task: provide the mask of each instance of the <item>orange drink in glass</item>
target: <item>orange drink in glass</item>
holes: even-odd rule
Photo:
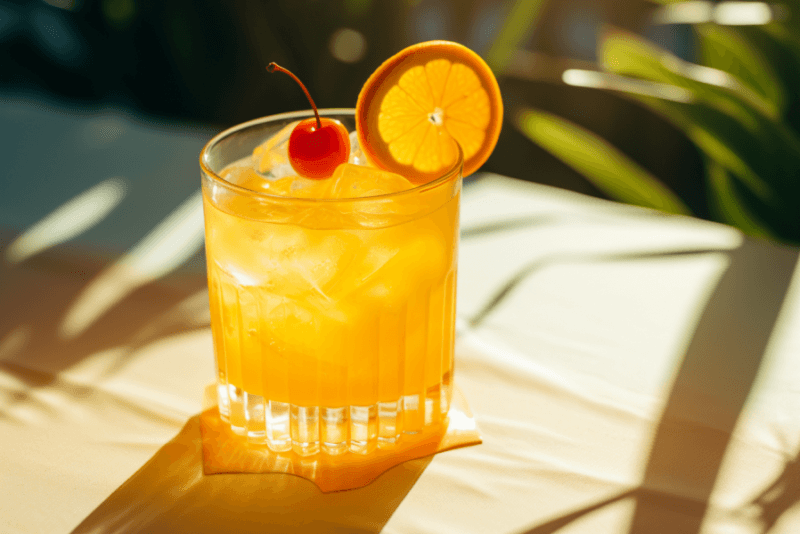
[[[297,121],[314,116],[311,111],[278,115],[245,123],[223,132],[210,141],[201,154],[208,278],[220,415],[236,433],[276,451],[293,450],[300,455],[362,453],[396,445],[407,434],[438,430],[446,419],[452,393],[459,205],[464,156],[454,141],[455,161],[430,182],[417,186],[398,174],[371,167],[355,146],[348,162],[325,181],[295,177],[285,160],[285,135]],[[319,114],[340,121],[350,133],[355,131],[354,110],[326,110]]]

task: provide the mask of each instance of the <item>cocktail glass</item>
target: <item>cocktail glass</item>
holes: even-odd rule
[[[360,198],[295,198],[271,194],[268,189],[222,177],[230,166],[251,156],[255,148],[294,122],[314,115],[309,111],[276,115],[240,124],[217,135],[204,147],[200,158],[204,204],[207,266],[219,414],[235,433],[278,452],[292,450],[301,456],[361,454],[397,446],[408,435],[442,431],[452,396],[459,207],[463,155],[432,182],[403,191]],[[380,181],[364,186],[372,177],[368,169],[330,188],[380,192]],[[351,133],[354,129],[354,110],[321,110],[320,114],[340,121]],[[242,171],[254,176],[271,171],[264,167]]]

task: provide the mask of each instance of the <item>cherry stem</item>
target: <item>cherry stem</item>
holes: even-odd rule
[[[300,86],[309,100],[316,117],[317,129],[321,129],[321,124],[320,117],[315,104],[309,92],[305,86],[296,75],[295,75],[290,71],[280,66],[274,62],[271,62],[266,68],[268,72],[272,73],[278,71],[286,74],[292,77]]]

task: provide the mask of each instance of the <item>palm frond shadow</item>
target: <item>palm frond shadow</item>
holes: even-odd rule
[[[53,401],[45,400],[36,393],[40,390],[51,386],[61,394],[70,397],[74,403],[90,398],[96,398],[99,405],[117,405],[129,413],[138,414],[144,419],[161,422],[171,425],[178,425],[184,421],[183,417],[171,416],[163,411],[153,410],[123,395],[97,385],[76,382],[54,374],[34,370],[8,362],[0,362],[0,370],[6,375],[12,377],[25,387],[25,391],[13,391],[10,400],[0,407],[0,416],[23,425],[24,421],[14,414],[16,406],[25,405],[25,411],[29,417],[32,412],[40,419],[57,419],[61,413],[59,409],[53,405]]]
[[[800,451],[792,458],[787,458],[783,471],[777,476],[775,480],[766,487],[751,501],[757,512],[757,519],[762,525],[764,534],[771,532],[780,518],[790,509],[800,503]]]
[[[162,312],[157,314],[150,320],[144,323],[126,337],[122,338],[119,342],[127,348],[123,353],[119,353],[109,358],[103,377],[109,377],[122,371],[124,367],[130,363],[136,352],[150,344],[170,336],[210,328],[210,316],[207,286],[205,286]]]
[[[652,491],[641,488],[624,491],[615,495],[546,522],[526,531],[520,534],[553,534],[577,520],[587,515],[619,502],[629,499],[633,499],[637,501],[645,501],[663,508],[678,511],[685,514],[687,511],[696,514],[704,508],[705,503],[693,499],[679,497],[660,492]],[[676,527],[672,523],[665,532],[685,532],[681,530],[668,530]],[[651,530],[647,532],[655,532]]]
[[[472,327],[480,326],[491,313],[522,283],[529,277],[544,268],[555,264],[576,263],[617,262],[700,255],[724,252],[725,249],[702,248],[702,249],[663,251],[623,253],[595,254],[564,254],[535,260],[524,266],[516,273],[488,300],[484,306],[469,319],[468,324]]]
[[[509,231],[563,221],[566,217],[558,215],[544,214],[546,215],[534,215],[478,224],[462,228],[460,234],[461,239],[467,239]]]
[[[108,359],[110,363],[98,379],[108,378],[132,361],[143,347],[175,334],[203,328],[207,325],[206,318],[197,311],[202,304],[203,292],[207,290],[205,276],[198,273],[179,273],[166,280],[160,279],[142,286],[115,304],[109,311],[78,337],[68,340],[59,335],[59,328],[64,313],[90,280],[106,266],[103,262],[75,261],[58,249],[27,260],[22,269],[3,269],[2,306],[0,310],[0,340],[6,340],[21,328],[30,330],[22,345],[2,356],[3,370],[18,379],[28,391],[15,391],[0,408],[0,417],[10,418],[17,405],[27,403],[38,413],[45,414],[48,408],[37,399],[36,390],[56,386],[64,380],[60,373],[97,353],[114,350]],[[81,393],[79,384],[66,384],[68,390]]]
[[[745,238],[740,248],[726,252],[730,262],[708,300],[685,352],[655,432],[641,484],[633,489],[566,514],[527,530],[523,534],[546,534],[554,532],[595,511],[627,498],[636,500],[628,534],[696,534],[700,532],[726,451],[743,408],[750,394],[798,263],[798,251]],[[526,277],[554,261],[629,261],[657,257],[673,257],[722,252],[718,250],[686,250],[679,251],[581,256],[570,255],[532,263],[519,271],[472,319],[473,327],[481,324]],[[800,459],[787,461],[783,474],[754,501],[760,507],[765,534],[800,496]],[[694,497],[688,498],[676,493],[682,491]]]

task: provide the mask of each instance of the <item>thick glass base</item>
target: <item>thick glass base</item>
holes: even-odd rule
[[[340,455],[345,453],[368,454],[378,448],[385,449],[397,445],[405,434],[415,434],[438,427],[444,420],[449,408],[451,394],[449,380],[427,390],[424,395],[406,395],[393,402],[382,402],[365,406],[300,406],[267,399],[247,392],[233,385],[219,384],[217,388],[219,413],[223,421],[228,424],[233,432],[246,438],[251,443],[266,445],[271,451],[282,452],[292,450],[303,457],[317,454]]]

